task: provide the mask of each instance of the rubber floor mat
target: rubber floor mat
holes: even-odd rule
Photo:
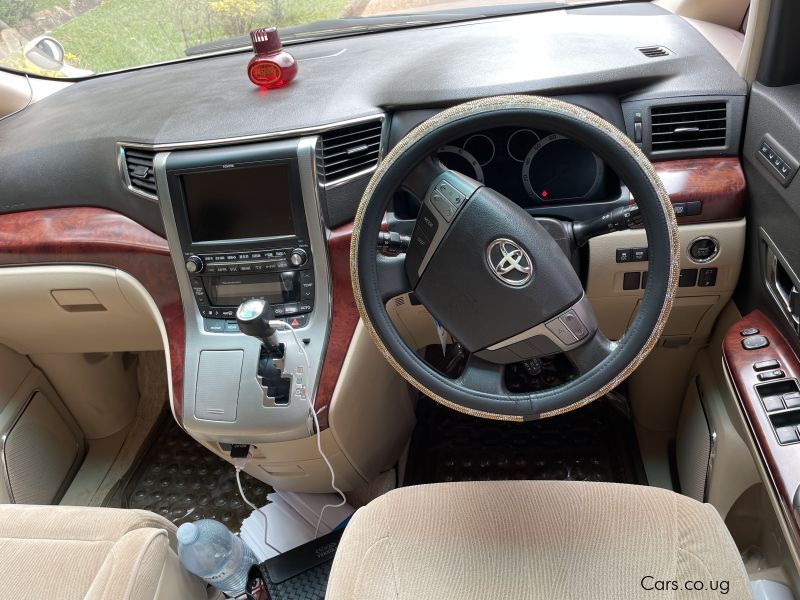
[[[515,479],[601,481],[645,484],[646,479],[633,428],[628,421],[604,400],[597,401],[577,410],[547,419],[522,423],[496,421],[477,418],[454,411],[425,398],[420,401],[417,413],[418,424],[412,439],[405,485],[440,482]]]
[[[170,415],[124,489],[124,507],[149,510],[161,514],[176,524],[207,518],[215,519],[225,524],[234,532],[238,531],[244,518],[250,515],[251,510],[241,499],[236,484],[234,467],[198,443],[182,430]],[[266,504],[266,495],[273,490],[269,486],[242,472],[242,484],[249,500],[260,505]]]

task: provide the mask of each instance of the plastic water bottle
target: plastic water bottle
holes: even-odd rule
[[[225,525],[212,519],[203,519],[193,523],[184,523],[177,529],[178,549],[179,557],[185,568],[233,598],[244,593],[247,584],[249,569],[258,562],[252,551],[239,537],[232,534]]]

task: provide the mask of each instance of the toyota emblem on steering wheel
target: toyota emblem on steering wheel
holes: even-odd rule
[[[521,286],[529,282],[533,274],[532,260],[525,250],[511,240],[503,238],[499,238],[490,243],[487,249],[487,261],[494,275],[502,282],[512,286]]]

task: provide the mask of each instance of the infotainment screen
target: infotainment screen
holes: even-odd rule
[[[182,176],[192,240],[196,242],[203,242],[293,235],[295,231],[292,216],[288,165],[281,164],[186,174]]]

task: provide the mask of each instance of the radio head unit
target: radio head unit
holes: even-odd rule
[[[231,162],[232,154],[229,148],[225,153],[226,162],[214,163],[214,150],[182,157],[170,164],[167,174],[179,238],[195,301],[202,316],[211,319],[234,319],[236,306],[248,298],[262,298],[272,303],[276,316],[298,316],[290,321],[293,326],[302,327],[313,309],[314,293],[313,257],[310,248],[294,144],[277,142],[270,145],[271,153],[249,156],[247,147],[238,148],[232,156],[241,160]]]

